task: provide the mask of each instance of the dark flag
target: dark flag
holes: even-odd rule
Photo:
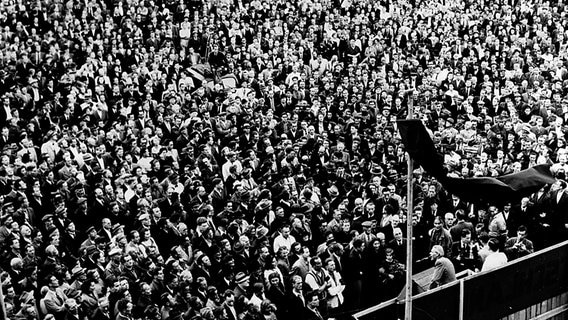
[[[432,140],[428,132],[420,120],[413,119],[409,120],[398,120],[397,125],[402,138],[403,143],[407,152],[413,160],[432,176],[436,177],[439,180],[446,176],[446,170],[443,165],[443,157],[438,153]]]
[[[444,167],[442,156],[438,153],[430,136],[421,121],[414,120],[397,120],[398,127],[405,147],[411,158],[432,176],[439,180],[447,191],[467,201],[487,201],[495,203],[502,203],[515,200],[534,193],[546,185],[554,183],[556,180],[550,171],[550,165],[538,165],[516,173],[495,177],[457,178],[447,177],[447,171]]]
[[[495,203],[502,203],[517,200],[523,197],[528,196],[537,191],[546,185],[554,183],[556,180],[550,171],[550,165],[536,165],[536,166],[523,170],[517,173],[509,174],[497,177],[460,178],[453,178],[447,177],[442,183],[447,190],[465,200],[474,201],[485,201]]]

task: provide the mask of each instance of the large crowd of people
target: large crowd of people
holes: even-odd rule
[[[414,254],[416,265],[436,266],[432,288],[453,280],[454,272],[490,270],[512,260],[568,238],[567,146],[566,137],[568,74],[565,4],[540,0],[513,1],[317,0],[220,0],[194,1],[134,0],[37,1],[7,0],[0,2],[0,204],[0,276],[7,319],[163,319],[250,320],[323,319],[338,317],[396,296],[404,284],[406,256],[406,180],[414,181]],[[548,163],[559,181],[528,197],[502,205],[465,201],[443,189],[440,183],[418,168],[410,178],[395,120],[406,117],[410,101],[416,117],[428,127],[451,175],[462,177],[497,176]]]

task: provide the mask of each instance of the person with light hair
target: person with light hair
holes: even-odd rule
[[[444,256],[444,249],[439,245],[434,245],[431,250],[430,254],[430,258],[435,261],[435,270],[432,279],[431,283],[430,288],[431,289],[456,281],[455,269],[452,263],[449,259]]]

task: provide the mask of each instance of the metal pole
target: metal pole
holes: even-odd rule
[[[413,163],[408,152],[407,154],[407,220],[407,232],[406,277],[405,304],[405,320],[412,320],[412,287],[413,282],[412,278],[413,250],[413,227],[412,223],[413,209]],[[413,92],[410,92],[408,100],[408,110],[407,119],[413,119]]]
[[[6,309],[5,304],[4,297],[2,289],[2,285],[0,282],[0,319],[7,319],[6,313]]]
[[[464,318],[464,280],[463,278],[459,280],[460,282],[460,293],[459,310],[459,320],[463,320]]]

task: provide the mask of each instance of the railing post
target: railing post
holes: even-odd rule
[[[460,291],[459,298],[460,296],[459,303],[459,320],[463,320],[464,318],[464,280],[463,278],[459,280],[460,290]]]

